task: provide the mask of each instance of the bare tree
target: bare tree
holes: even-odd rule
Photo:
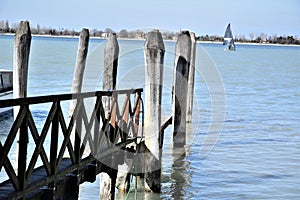
[[[250,39],[250,41],[253,41],[254,37],[254,33],[250,33],[249,35]]]
[[[119,32],[118,36],[121,38],[127,38],[128,36],[128,32],[124,29],[123,29]]]
[[[106,28],[105,31],[107,33],[114,33],[114,31],[110,28]]]
[[[0,31],[3,31],[4,27],[4,20],[1,20],[0,23]]]
[[[37,24],[37,33],[40,34],[40,31],[41,29],[39,24]]]
[[[9,32],[10,30],[9,26],[9,22],[10,21],[6,20],[4,30],[5,32]]]

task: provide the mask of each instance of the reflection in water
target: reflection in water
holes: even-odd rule
[[[190,175],[188,171],[189,166],[189,162],[187,160],[186,162],[186,157],[188,154],[188,150],[185,148],[175,148],[177,149],[173,149],[172,156],[173,156],[173,160],[171,176],[171,195],[173,199],[185,199],[185,188],[189,187],[190,181]]]

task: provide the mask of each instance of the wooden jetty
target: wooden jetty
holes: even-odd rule
[[[116,90],[116,83],[119,48],[116,35],[112,34],[107,41],[104,53],[104,74],[103,91],[81,92],[82,82],[88,49],[89,33],[88,29],[83,29],[80,35],[72,88],[72,92],[67,94],[31,97],[26,97],[28,66],[31,38],[29,22],[21,22],[15,37],[14,65],[15,89],[15,99],[0,100],[0,108],[15,107],[15,119],[5,141],[0,144],[0,171],[4,170],[9,178],[0,184],[0,199],[78,199],[79,185],[84,182],[94,182],[98,173],[109,175],[100,177],[100,199],[114,199],[116,185],[120,191],[129,192],[130,175],[144,177],[145,190],[156,192],[161,192],[161,163],[164,131],[171,123],[173,127],[173,148],[183,148],[186,142],[186,124],[192,120],[192,111],[195,58],[195,35],[187,30],[181,33],[176,44],[173,90],[173,111],[166,121],[162,121],[161,112],[162,86],[165,48],[161,34],[158,30],[149,32],[144,46],[146,67],[145,94],[145,103],[142,99],[143,88],[123,90]],[[34,120],[31,109],[32,105],[40,105],[42,104],[51,105],[43,127],[39,131]],[[9,153],[15,141],[17,141],[17,165],[9,157]],[[29,137],[34,141],[34,152],[30,155],[28,149]],[[66,115],[63,111],[62,105],[66,102],[70,103],[70,112]],[[129,152],[133,156],[135,161],[134,166],[129,166],[127,159]],[[128,171],[120,173],[118,166],[126,163]],[[47,136],[50,137],[50,147],[48,151],[45,142]],[[87,112],[87,106],[92,106],[92,113]],[[87,105],[90,100],[95,103]],[[39,157],[42,163],[38,164]]]
[[[117,125],[126,123],[127,128],[131,128],[129,133],[137,131],[134,127],[139,118],[140,111],[137,106],[141,96],[142,89],[136,89],[134,90],[104,91],[45,96],[4,100],[0,101],[0,107],[15,106],[20,106],[18,114],[4,144],[0,144],[1,155],[0,160],[0,170],[4,168],[10,179],[0,184],[0,199],[44,199],[47,197],[54,199],[64,197],[68,199],[69,197],[78,198],[78,188],[79,184],[86,181],[93,182],[96,178],[96,174],[103,172],[109,173],[110,176],[116,176],[117,171],[99,161],[107,159],[112,155],[118,157],[117,161],[120,163],[124,162],[121,158],[127,144],[136,142],[136,137],[124,136],[124,131],[117,126],[113,128],[109,125],[113,122]],[[52,105],[44,125],[44,126],[39,134],[30,109],[30,105],[51,103]],[[117,105],[118,99],[121,95],[128,97],[124,104],[122,111],[118,110],[118,106],[114,106],[113,115],[108,119],[105,117],[102,97],[113,97],[112,105]],[[18,161],[18,171],[15,172],[12,161],[8,159],[8,154],[16,137],[18,131],[20,132],[18,140],[19,144]],[[66,122],[61,106],[62,102],[72,100],[76,100],[77,103],[69,123]],[[94,98],[95,102],[94,109],[89,119],[84,101],[90,98]],[[28,137],[32,137],[35,143],[35,149],[32,155],[27,155]],[[47,134],[51,134],[50,155],[48,158],[44,145]],[[99,145],[104,136],[109,138],[110,146],[104,149]],[[44,165],[35,168],[39,155]],[[70,138],[72,131],[75,126],[76,130],[75,138]],[[58,143],[59,133],[64,138],[61,144]],[[130,95],[135,95],[135,102],[131,104]],[[88,145],[90,152],[86,157],[84,154]],[[86,130],[85,135],[81,137],[81,131],[82,127]],[[27,156],[31,156],[30,162],[27,164]],[[116,139],[120,136],[120,141]],[[68,158],[64,158],[66,153]]]

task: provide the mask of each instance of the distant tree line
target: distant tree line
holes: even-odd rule
[[[238,35],[233,39],[237,42],[246,43],[254,43],[273,44],[291,44],[300,45],[300,38],[298,38],[294,36],[277,36],[277,34],[271,35],[273,36],[268,36],[267,34],[261,33],[257,35],[253,34],[255,33],[250,33],[249,36],[249,38],[246,38],[245,35]],[[197,40],[200,41],[221,42],[223,41],[223,36],[212,36],[206,35],[204,36],[201,36],[197,37]]]
[[[236,42],[247,43],[256,43],[279,44],[295,44],[300,45],[300,38],[293,36],[277,36],[277,34],[270,36],[266,34],[262,33],[258,34],[250,33],[246,39],[245,35],[236,35],[235,40]],[[94,29],[90,30],[90,35],[94,37],[98,37],[105,38],[111,33],[116,33],[119,38],[145,39],[147,33],[143,30],[139,30],[129,31],[123,29],[118,32],[116,32],[110,28],[107,28],[103,30]],[[32,34],[44,35],[63,36],[79,36],[80,32],[78,31],[68,29],[60,28],[58,30],[53,28],[41,27],[39,24],[35,27],[31,27]],[[10,25],[8,20],[0,20],[0,33],[15,33],[17,29],[18,25],[17,23],[13,23]],[[215,35],[211,36],[207,35],[197,36],[197,40],[199,41],[222,42],[224,37]],[[172,40],[176,40],[179,32],[162,31],[163,39]]]

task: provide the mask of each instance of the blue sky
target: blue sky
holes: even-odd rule
[[[38,23],[42,26],[54,28],[65,28],[77,30],[84,28],[104,30],[106,28],[111,28],[115,31],[120,31],[121,29],[132,30],[146,28],[154,28],[178,31],[181,29],[187,29],[196,33],[196,35],[223,35],[228,22],[231,22],[233,33],[237,35],[243,34],[248,38],[250,33],[258,34],[263,33],[270,35],[276,34],[281,35],[292,35],[300,37],[300,1],[296,0],[199,0],[150,0],[146,1],[138,0],[107,0],[103,1],[97,0],[50,0],[46,1],[40,0],[0,0],[0,20],[9,20],[9,22],[18,22],[21,20],[28,20],[35,27]]]

